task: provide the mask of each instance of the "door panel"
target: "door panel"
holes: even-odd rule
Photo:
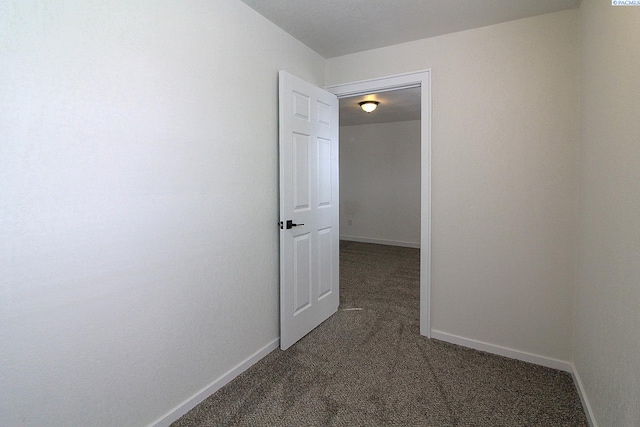
[[[294,263],[293,268],[295,273],[294,294],[295,303],[294,310],[294,315],[298,315],[300,312],[309,307],[312,299],[311,278],[311,258],[310,237],[309,233],[294,237]]]
[[[331,248],[332,238],[332,228],[327,228],[318,231],[318,243],[319,281],[318,287],[319,291],[319,299],[329,296],[332,292],[334,283],[332,283],[332,252]]]
[[[338,176],[338,104],[336,96],[281,70],[279,91],[280,99],[280,223],[281,282],[280,286],[281,348],[285,350],[321,323],[337,310],[339,299],[339,283]],[[292,227],[288,228],[287,221],[291,221]]]
[[[310,206],[310,195],[311,191],[310,186],[311,181],[310,170],[310,159],[309,155],[310,135],[304,135],[293,132],[293,144],[294,155],[293,174],[294,172],[293,181],[294,193],[295,197],[294,202],[294,211],[299,212],[309,210]]]
[[[331,141],[320,137],[318,140],[318,207],[321,208],[331,207],[331,200],[332,190],[331,186],[332,182],[332,171],[331,164],[332,160],[331,155]]]

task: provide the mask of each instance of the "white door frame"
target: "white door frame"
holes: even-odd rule
[[[431,297],[431,69],[421,71],[343,84],[327,86],[326,90],[341,98],[415,87],[421,87],[421,228],[420,251],[420,334],[431,339],[430,303]]]

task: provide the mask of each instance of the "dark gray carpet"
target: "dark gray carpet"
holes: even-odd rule
[[[419,250],[350,242],[341,242],[341,305],[337,313],[287,351],[275,350],[176,422],[172,426],[422,426],[588,426],[570,374],[425,338],[419,335]]]

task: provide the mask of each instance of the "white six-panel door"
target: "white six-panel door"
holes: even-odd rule
[[[280,200],[280,288],[281,348],[285,350],[337,311],[339,301],[339,245],[338,176],[338,97],[281,70],[279,78]]]

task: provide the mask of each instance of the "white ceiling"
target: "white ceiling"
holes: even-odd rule
[[[415,88],[401,89],[363,96],[359,96],[347,98],[341,98],[339,101],[339,116],[340,126],[345,126],[415,120],[420,120],[421,104],[420,87]],[[378,108],[370,113],[364,112],[359,105],[360,102],[365,100],[374,100],[379,102]]]
[[[329,58],[426,38],[579,7],[581,0],[240,0],[324,57]],[[340,100],[340,123],[344,126],[420,119],[420,89],[407,89]],[[380,100],[379,109],[370,114],[365,114],[357,104],[364,99]]]
[[[330,58],[347,54],[489,25],[579,7],[581,0],[306,0],[241,0],[246,4],[324,57]]]

